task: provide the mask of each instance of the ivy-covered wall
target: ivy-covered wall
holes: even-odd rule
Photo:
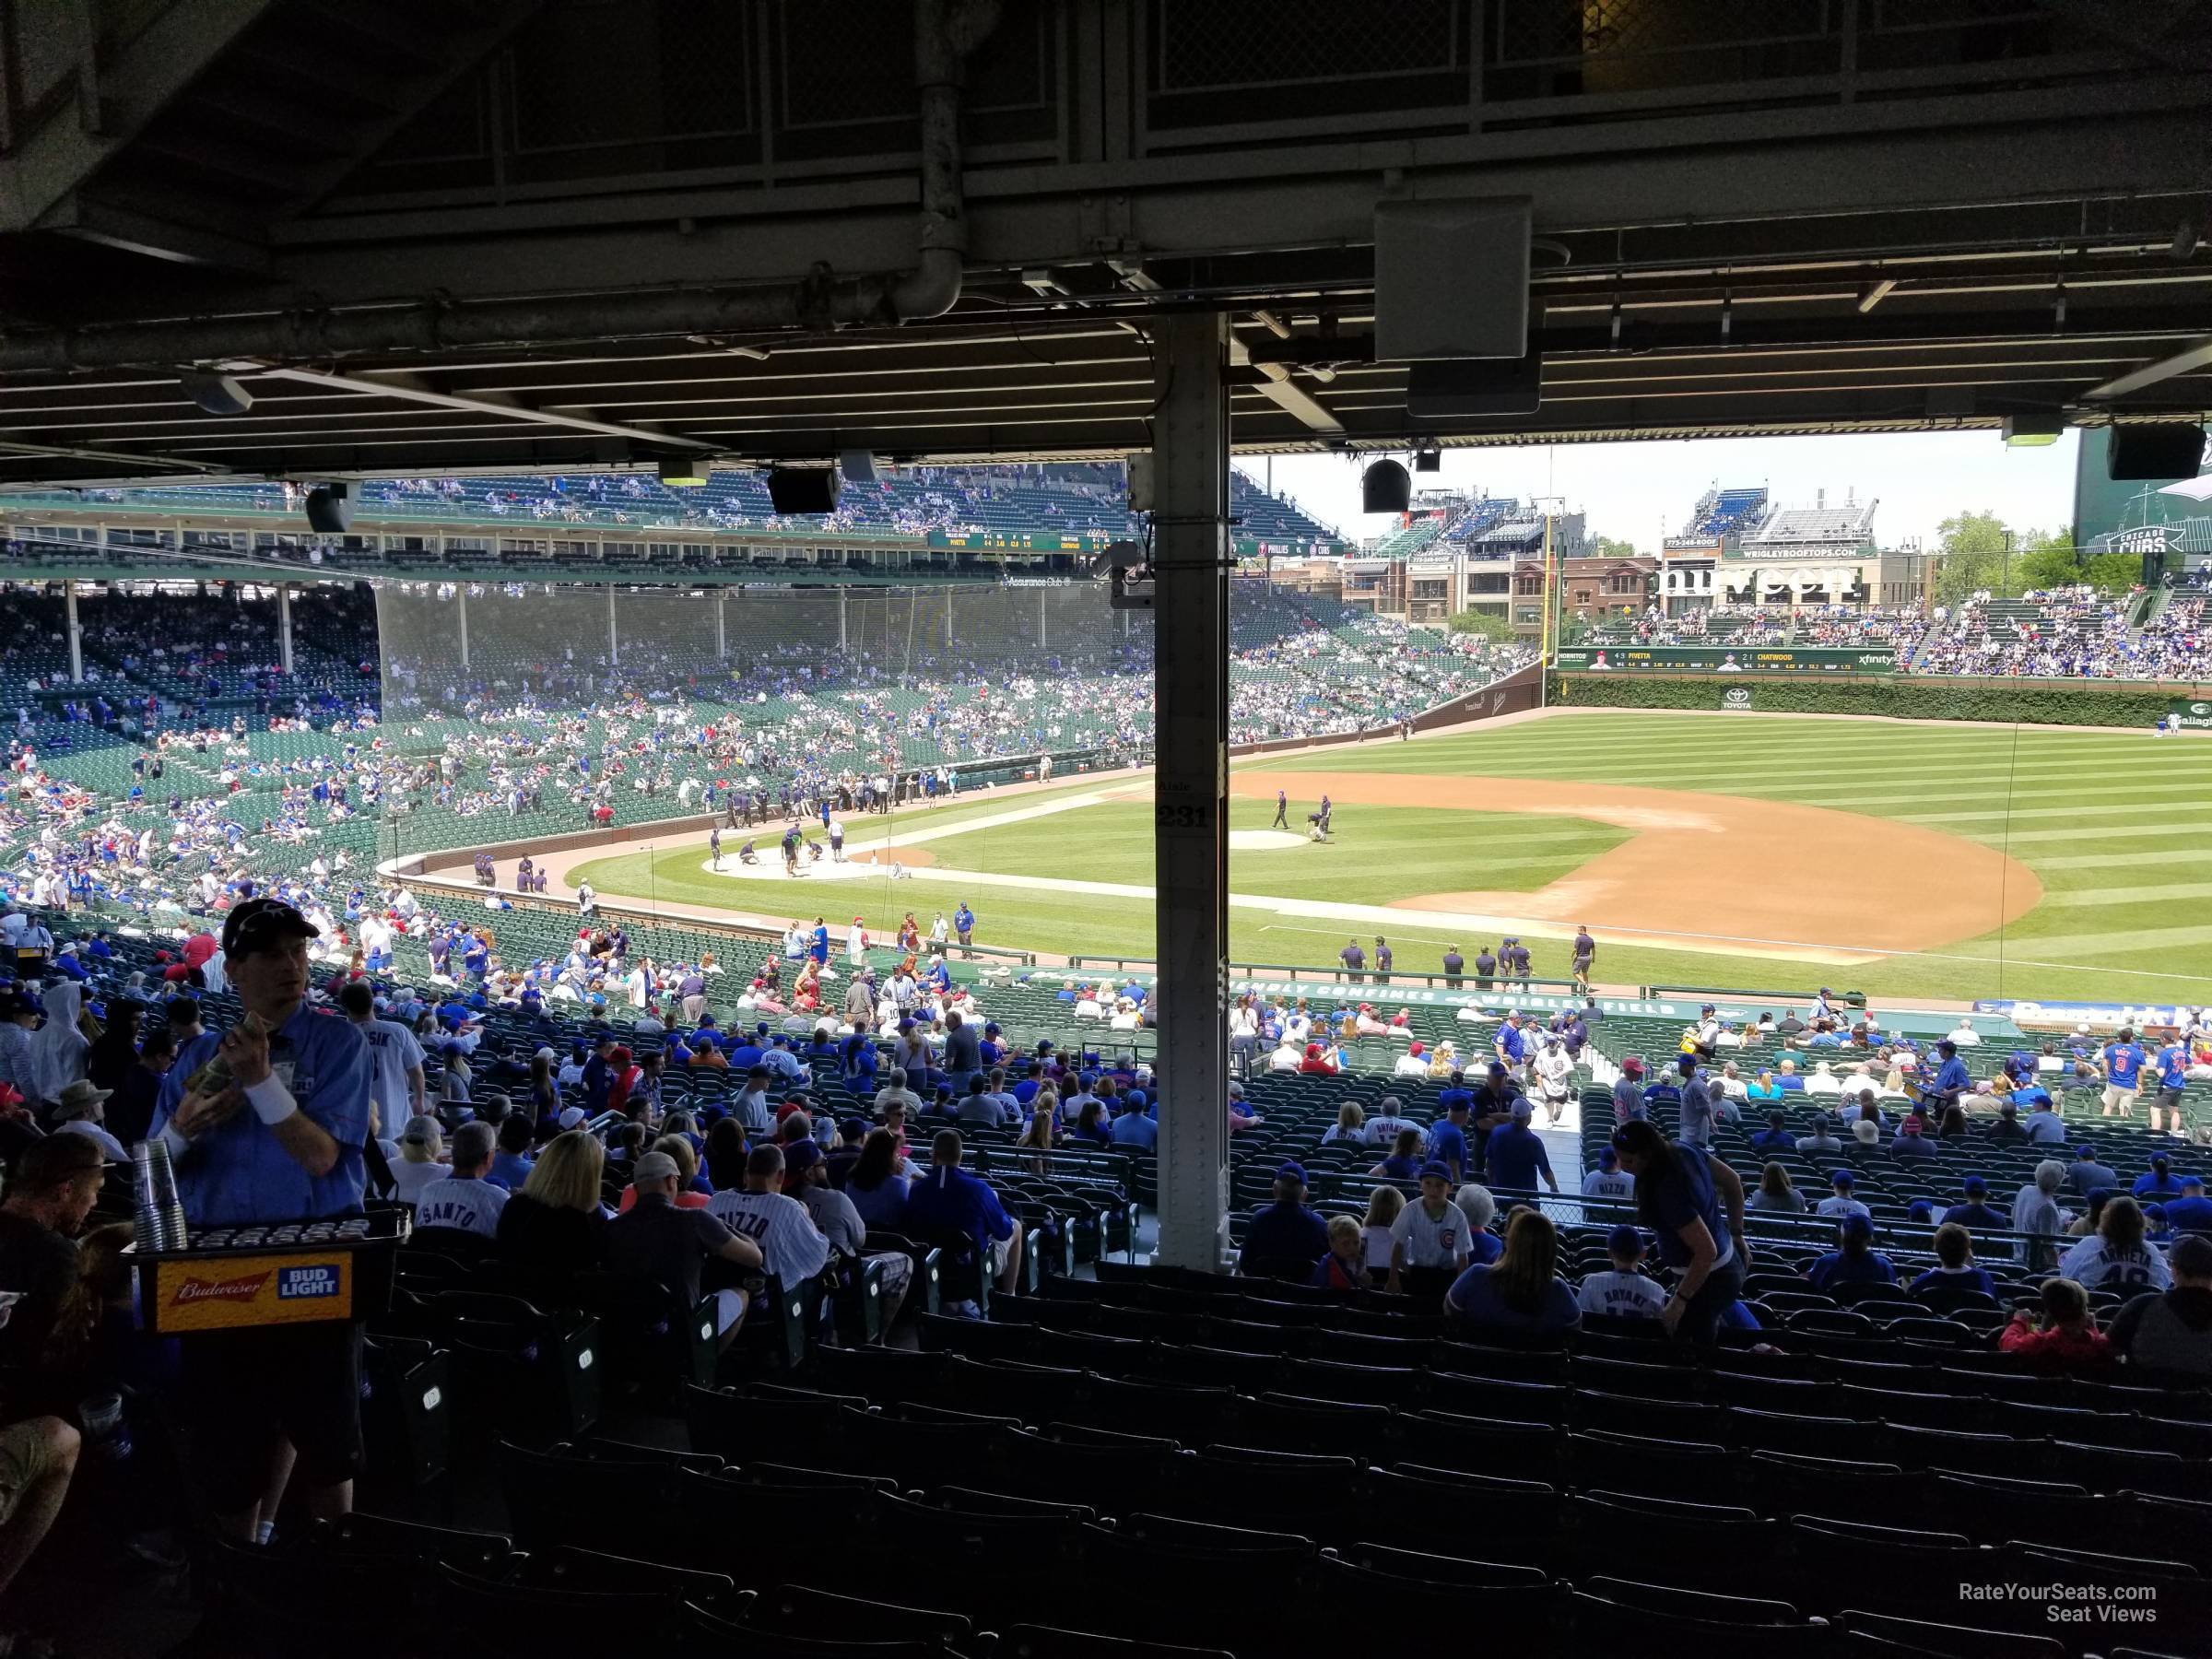
[[[1755,712],[1862,714],[1903,718],[2151,728],[2189,688],[2173,685],[1875,678],[1837,681],[1703,676],[1639,675],[1553,675],[1549,700],[1564,706],[1702,710],[1746,707]]]

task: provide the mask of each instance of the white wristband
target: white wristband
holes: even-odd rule
[[[273,1074],[258,1083],[248,1087],[244,1089],[245,1098],[264,1124],[273,1126],[297,1112],[297,1103],[283,1082]]]

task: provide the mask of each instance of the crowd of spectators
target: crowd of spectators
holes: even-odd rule
[[[2132,596],[2111,600],[2087,585],[2074,588],[2030,591],[2018,601],[1998,601],[1984,590],[1954,609],[1938,608],[1913,665],[1916,672],[1927,674],[2072,678],[2151,678],[2131,667],[2134,653],[2128,618],[2135,603]]]

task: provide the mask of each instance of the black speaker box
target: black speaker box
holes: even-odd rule
[[[1541,354],[1533,352],[1514,359],[1465,359],[1414,362],[1407,371],[1406,407],[1409,418],[1416,420],[1444,420],[1535,415],[1541,406]]]
[[[1410,503],[1411,485],[1410,476],[1403,465],[1394,460],[1376,461],[1366,468],[1362,476],[1362,511],[1369,513],[1406,512]]]
[[[2151,424],[2115,424],[2112,429],[2108,454],[2108,475],[2112,480],[2176,481],[2197,477],[2202,464],[2206,437],[2203,427],[2192,422],[2162,422]]]
[[[344,534],[349,529],[354,506],[350,486],[345,482],[314,487],[305,497],[305,512],[312,529],[324,534]]]
[[[780,468],[771,469],[766,480],[773,507],[779,514],[826,514],[835,510],[840,491],[840,475],[833,467]]]

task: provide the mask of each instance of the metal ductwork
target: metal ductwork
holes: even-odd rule
[[[425,301],[153,324],[130,324],[0,337],[0,371],[141,369],[234,361],[327,362],[352,357],[689,335],[780,331],[826,332],[842,325],[882,325],[944,315],[961,296],[966,244],[959,129],[967,58],[996,25],[1002,0],[915,0],[914,63],[919,101],[921,208],[916,265],[908,271],[838,276],[824,266],[794,282],[718,290],[692,288],[465,302]]]

